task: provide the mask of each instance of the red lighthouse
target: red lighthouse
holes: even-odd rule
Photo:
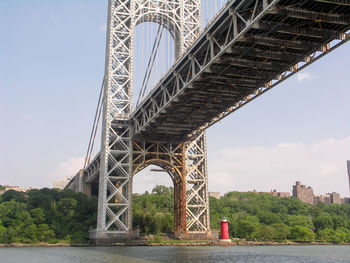
[[[231,242],[231,239],[229,238],[228,221],[225,217],[221,220],[221,233],[220,240],[218,241]]]

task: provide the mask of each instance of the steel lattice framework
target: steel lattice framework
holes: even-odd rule
[[[109,6],[106,71],[104,95],[103,136],[101,151],[79,177],[86,185],[99,179],[99,197],[97,238],[115,234],[125,234],[131,231],[131,209],[132,175],[148,165],[155,164],[167,170],[174,182],[175,194],[175,229],[179,235],[189,233],[206,233],[210,232],[207,185],[206,142],[204,131],[209,127],[345,43],[350,40],[350,2],[346,0],[231,0],[204,30],[199,36],[200,7],[199,0],[188,1],[184,0],[170,1],[110,0]],[[133,112],[131,112],[132,104],[133,28],[142,21],[149,21],[160,23],[167,21],[165,25],[174,38],[176,45],[176,53],[179,57],[174,65]],[[73,179],[68,186],[73,188],[75,183]]]
[[[131,117],[133,124],[133,136],[137,138],[148,139],[160,138],[173,141],[196,138],[200,133],[222,119],[322,57],[349,40],[350,16],[350,1],[332,0],[305,0],[301,1],[287,0],[243,0],[241,1],[229,1],[225,7],[206,28],[194,43],[173,66],[158,84],[133,113]]]
[[[133,140],[131,132],[133,128],[129,119],[132,107],[132,101],[134,29],[137,24],[147,21],[162,24],[170,33],[173,37],[175,42],[175,57],[179,57],[182,52],[196,39],[200,32],[200,0],[168,0],[164,1],[144,0],[109,0],[106,70],[103,107],[103,120],[102,147],[99,159],[100,165],[95,167],[99,174],[99,190],[96,238],[100,238],[128,234],[132,229],[132,179],[134,174],[149,165],[154,164],[164,168],[170,175],[174,183],[174,211],[175,231],[176,235],[182,235],[190,233],[210,233],[207,182],[206,153],[205,134],[202,134],[192,141],[177,143],[173,143],[156,140]]]

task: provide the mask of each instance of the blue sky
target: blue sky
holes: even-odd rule
[[[0,123],[0,157],[1,163],[0,184],[40,187],[52,186],[53,179],[74,173],[81,165],[81,161],[85,154],[104,70],[105,40],[105,28],[107,12],[107,0],[44,1],[2,0],[0,4]],[[251,190],[268,191],[272,189],[291,191],[292,185],[297,179],[313,187],[316,194],[334,191],[350,196],[346,173],[346,159],[350,159],[350,43],[341,47],[230,116],[207,131],[208,149],[209,187],[210,191]],[[160,183],[171,183],[168,177],[147,171],[135,177],[135,191],[142,191]]]

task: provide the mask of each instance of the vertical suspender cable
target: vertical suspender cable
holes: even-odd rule
[[[165,54],[166,70],[164,71],[167,71],[169,67],[168,61],[169,55],[169,46],[168,48],[169,40],[169,19],[166,19],[168,20],[164,22],[167,23],[168,33],[167,35],[166,33],[165,40]]]
[[[150,29],[150,41],[149,42],[150,44],[154,42],[153,37],[154,37],[153,32],[153,23],[149,23]],[[144,90],[148,89],[147,88],[147,85],[146,85]],[[152,77],[151,75],[150,77]]]
[[[163,42],[165,41],[162,41],[163,37],[159,40],[161,41],[160,46],[161,44],[161,62],[159,66],[158,65],[158,70],[157,83],[158,81],[161,77],[163,73],[164,65],[164,46]],[[164,30],[164,22],[163,15],[161,21],[161,22],[163,30]]]
[[[159,24],[155,41],[153,45],[152,51],[148,62],[147,67],[144,78],[142,83],[139,97],[137,102],[137,106],[138,104],[145,93],[146,87],[147,89],[147,84],[148,84],[154,63],[155,58],[158,50],[160,41],[159,40],[161,37],[163,31],[163,27],[160,25]]]
[[[157,44],[155,51],[152,57],[152,61],[148,71],[149,73],[143,90],[142,97],[144,96],[145,92],[149,82],[150,76],[151,76],[154,63],[157,56],[158,51],[160,43],[160,40],[162,37],[164,27],[160,26],[161,30],[159,37],[155,39],[155,44]]]

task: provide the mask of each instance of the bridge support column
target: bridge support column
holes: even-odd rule
[[[217,236],[213,236],[210,229],[209,205],[208,182],[207,163],[206,140],[206,134],[204,132],[193,141],[186,144],[185,159],[185,171],[186,177],[184,181],[186,185],[186,228],[187,232],[182,234],[179,238],[186,239],[217,239]]]
[[[162,24],[174,37],[176,49],[175,53],[176,59],[193,42],[200,31],[200,0],[166,0],[162,1],[136,0],[109,0],[106,51],[106,65],[104,86],[102,141],[99,171],[99,190],[98,199],[97,230],[91,233],[91,239],[96,243],[103,243],[117,239],[130,238],[132,234],[132,175],[149,164],[158,164],[162,167],[166,167],[174,182],[175,193],[175,229],[178,233],[187,235],[191,233],[205,233],[210,230],[208,213],[207,184],[205,145],[205,137],[182,147],[171,142],[156,143],[144,141],[139,144],[140,148],[135,147],[138,143],[133,141],[131,127],[136,124],[130,122],[130,116],[132,111],[133,55],[134,27],[140,22],[149,21]],[[152,151],[157,151],[161,155],[153,155]]]
[[[92,187],[91,183],[85,183],[85,184],[84,188],[83,193],[89,196],[93,195],[92,194]]]
[[[180,147],[181,147],[181,173],[174,181],[174,236],[180,238],[182,234],[187,234],[186,217],[186,156],[186,147],[183,143]]]
[[[112,122],[107,134],[102,135],[109,137],[105,140],[107,144],[105,147],[109,150],[105,153],[101,151],[101,161],[99,179],[98,208],[97,219],[97,226],[96,230],[90,233],[90,239],[97,244],[102,244],[111,243],[117,240],[124,239],[133,238],[131,213],[132,203],[132,142],[130,136],[130,127],[128,121],[121,120]]]

